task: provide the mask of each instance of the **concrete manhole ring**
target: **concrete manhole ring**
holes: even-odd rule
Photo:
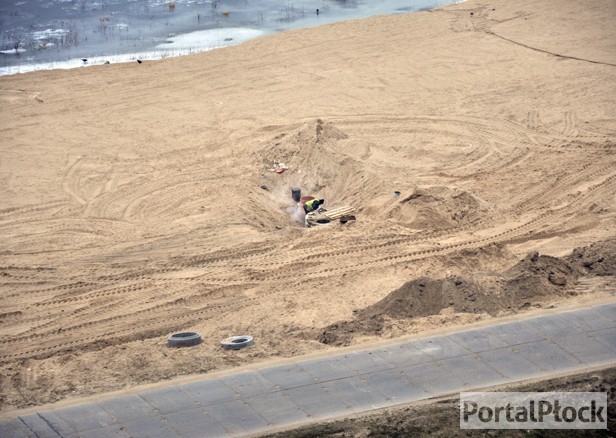
[[[175,333],[168,337],[168,347],[187,347],[197,345],[201,343],[202,339],[201,334],[194,332],[183,332],[179,333]]]
[[[232,336],[221,341],[221,345],[224,349],[229,350],[238,350],[242,348],[247,347],[254,344],[254,339],[250,336]]]

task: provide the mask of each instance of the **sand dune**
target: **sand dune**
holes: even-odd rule
[[[284,33],[203,54],[159,61],[0,77],[0,351],[1,407],[2,411],[189,374],[332,348],[318,340],[318,330],[375,304],[411,280],[461,275],[477,278],[511,268],[530,252],[563,257],[575,248],[615,237],[616,137],[616,8],[610,0],[575,1],[471,0],[466,3],[410,15],[385,16]],[[355,206],[357,222],[304,228],[288,214],[291,188],[298,186],[307,194],[326,198],[326,207]],[[405,321],[390,320],[385,330],[355,338],[353,343],[493,317],[495,312],[463,312],[453,307]],[[612,280],[604,271],[600,280],[588,279],[571,286],[576,294],[538,295],[532,306],[574,305],[585,300],[613,299]],[[168,350],[165,339],[172,331],[198,330],[206,340],[199,348]],[[234,334],[251,334],[257,344],[240,352],[223,352],[217,342]],[[273,161],[282,161],[290,168],[281,175],[270,171]],[[525,309],[501,309],[497,316]]]

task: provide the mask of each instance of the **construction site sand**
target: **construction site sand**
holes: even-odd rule
[[[276,35],[204,54],[161,61],[31,73],[0,78],[0,374],[0,411],[20,408],[271,359],[335,349],[317,338],[326,326],[345,321],[414,280],[460,276],[477,281],[511,269],[533,251],[556,257],[615,236],[616,138],[616,9],[611,1],[471,1],[431,12],[364,19]],[[352,344],[512,314],[530,307],[572,306],[612,299],[613,276],[579,277],[571,286],[574,294],[547,294],[540,290],[519,308],[461,310],[453,305],[430,315],[388,320],[387,329],[351,338]],[[357,222],[305,228],[289,214],[291,187],[326,200],[326,207],[355,206]],[[167,349],[167,335],[186,329],[201,332],[205,343],[193,348]],[[256,345],[240,351],[222,351],[218,341],[238,333],[254,336]],[[289,167],[282,175],[269,171],[276,160]]]

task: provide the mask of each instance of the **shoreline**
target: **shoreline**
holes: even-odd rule
[[[370,12],[374,7],[370,6],[352,13],[343,13],[339,16],[321,15],[319,23],[306,18],[303,12],[299,21],[280,22],[275,25],[261,23],[261,26],[246,27],[241,23],[220,27],[208,28],[177,33],[172,31],[167,34],[166,41],[146,49],[134,52],[121,52],[102,55],[84,55],[56,61],[0,66],[0,76],[11,75],[43,70],[68,69],[97,65],[133,62],[139,60],[149,61],[166,59],[171,57],[186,56],[232,46],[266,35],[270,35],[295,30],[328,25],[345,21],[368,18],[372,16],[401,14],[422,12],[428,9],[440,8],[465,2],[467,0],[451,0],[441,6],[436,1],[434,6],[429,8],[421,6],[404,12],[401,8],[392,10],[390,5],[379,11]],[[22,48],[18,48],[13,55],[12,50],[3,50],[0,56],[8,57],[13,56],[27,57],[29,52]],[[48,47],[53,47],[55,43],[50,43]],[[54,33],[48,28],[47,33]],[[68,32],[65,28],[59,31]],[[87,58],[87,63],[81,60]]]
[[[197,31],[168,38],[168,43],[159,45],[156,49],[142,52],[126,53],[88,57],[86,62],[79,58],[47,63],[0,67],[0,76],[29,73],[35,71],[62,70],[85,67],[141,61],[155,61],[182,56],[187,56],[227,47],[231,47],[255,38],[266,35],[266,33],[254,29],[242,28],[226,28],[201,31]],[[185,47],[182,41],[195,40],[199,35],[212,42],[206,45]]]

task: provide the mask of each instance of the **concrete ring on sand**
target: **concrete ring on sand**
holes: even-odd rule
[[[221,341],[221,345],[224,349],[229,350],[229,349],[236,350],[249,346],[254,344],[254,339],[250,336],[233,336],[228,338]]]
[[[187,347],[197,345],[201,343],[202,339],[200,334],[195,332],[183,332],[179,333],[175,333],[168,337],[168,347]]]

